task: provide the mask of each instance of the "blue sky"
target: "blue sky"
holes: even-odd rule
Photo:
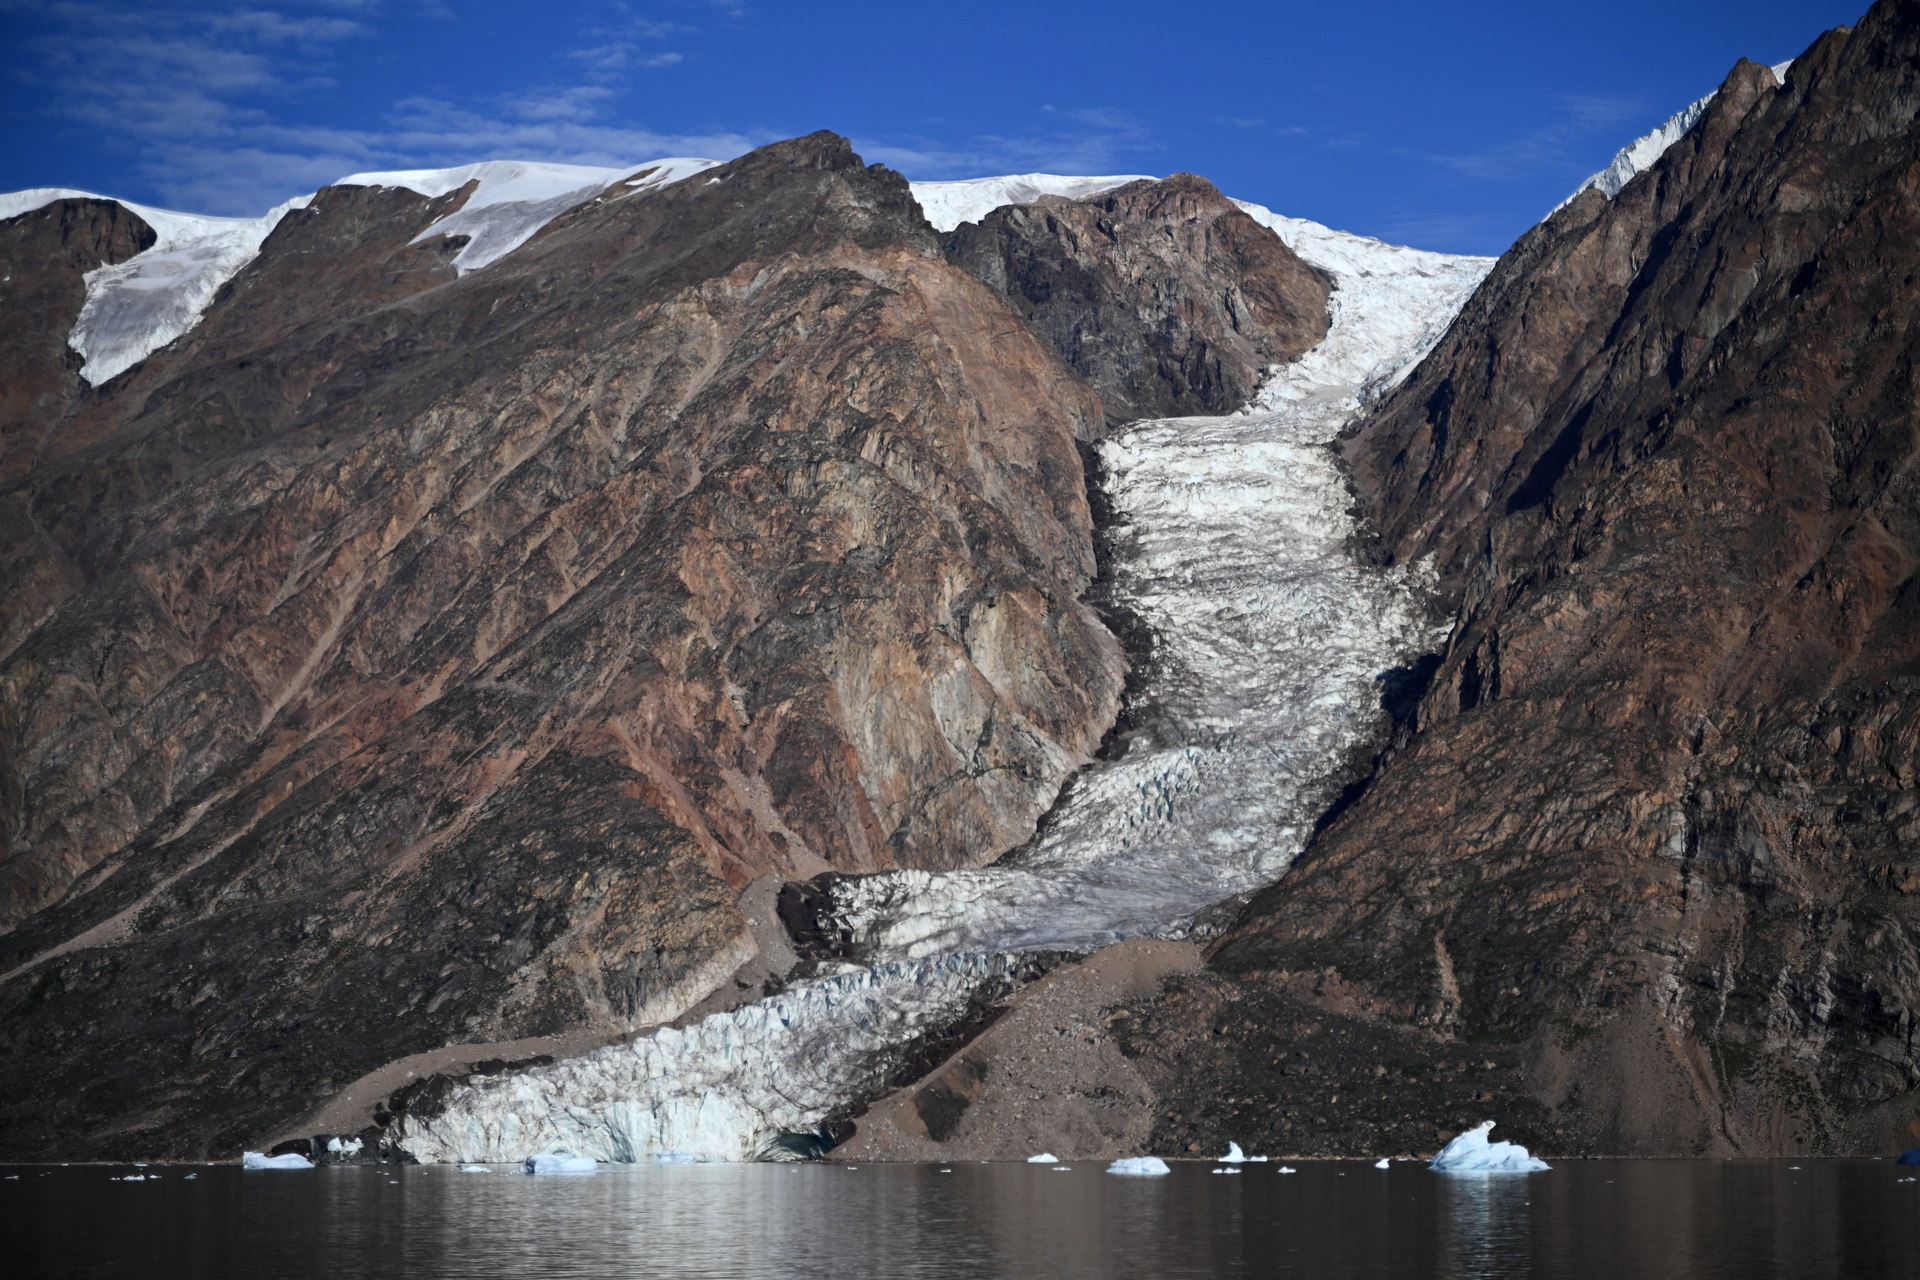
[[[5,113],[0,190],[61,184],[204,213],[251,213],[355,171],[518,157],[616,165],[667,154],[729,157],[766,142],[826,127],[851,136],[863,155],[923,180],[1013,172],[1205,174],[1230,194],[1340,227],[1434,249],[1498,253],[1626,142],[1718,84],[1739,56],[1775,63],[1799,53],[1822,29],[1857,20],[1868,0],[1699,0],[1444,4],[1385,1],[1234,3],[1035,0],[1020,4],[798,3],[775,0],[552,0],[536,5],[473,0],[336,0],[271,4],[0,0],[0,112]]]

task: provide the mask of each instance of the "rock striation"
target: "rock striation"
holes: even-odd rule
[[[1115,718],[1124,667],[1118,646],[1083,599],[1096,567],[1079,446],[1100,431],[1100,402],[979,283],[947,262],[902,179],[823,133],[766,148],[674,186],[589,200],[483,271],[455,273],[461,237],[413,238],[465,199],[377,187],[330,188],[282,221],[191,332],[95,392],[79,388],[0,499],[0,1146],[9,1157],[219,1154],[290,1120],[385,1062],[445,1046],[625,1032],[674,1018],[722,986],[756,948],[735,896],[763,876],[977,865],[1020,843]],[[65,201],[0,229],[44,258],[68,244],[36,294],[77,305],[79,272],[139,242],[104,210]],[[65,315],[52,301],[6,327],[31,364]]]
[[[1453,629],[1428,684],[1365,791],[1211,951],[1209,971],[1141,1011],[1130,1047],[1167,1107],[1155,1141],[1168,1149],[1266,1129],[1303,1151],[1420,1149],[1489,1116],[1544,1154],[1855,1153],[1897,1151],[1920,1133],[1920,575],[1920,405],[1912,358],[1920,280],[1920,3],[1883,0],[1859,24],[1822,35],[1779,82],[1767,67],[1740,62],[1688,134],[1612,198],[1587,190],[1515,244],[1418,372],[1352,429],[1344,449],[1380,562],[1432,561]]]
[[[1053,195],[996,209],[976,223],[963,223],[943,239],[945,254],[991,288],[1102,397],[1109,426],[1141,419],[1231,412],[1252,400],[1268,368],[1295,358],[1326,337],[1330,275],[1308,264],[1202,177],[1178,173],[1166,179],[1137,181],[1078,200]]]

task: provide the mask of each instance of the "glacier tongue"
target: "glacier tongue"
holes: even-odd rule
[[[1409,250],[1243,205],[1305,258],[1336,275],[1329,337],[1297,362],[1275,368],[1254,404],[1231,416],[1138,422],[1101,444],[1112,500],[1127,522],[1115,592],[1157,635],[1144,733],[1121,759],[1078,776],[1035,844],[989,867],[955,872],[899,871],[834,884],[835,924],[851,933],[875,967],[797,986],[762,1002],[557,1064],[456,1087],[438,1117],[400,1120],[402,1145],[421,1160],[517,1160],[529,1151],[562,1149],[624,1162],[679,1148],[713,1160],[753,1159],[776,1133],[806,1130],[882,1083],[904,1044],[958,1018],[1011,969],[1010,952],[1093,949],[1132,936],[1182,934],[1197,911],[1277,877],[1303,847],[1345,756],[1379,726],[1379,675],[1440,641],[1415,599],[1418,573],[1365,568],[1348,553],[1348,498],[1330,443],[1368,397],[1403,376],[1434,343],[1494,260]]]
[[[97,387],[193,328],[219,288],[257,255],[261,243],[287,213],[308,206],[311,196],[296,197],[258,218],[227,218],[177,213],[71,189],[41,188],[0,195],[0,219],[12,218],[62,199],[113,200],[142,218],[156,232],[156,244],[127,261],[98,268],[86,274],[86,297],[79,317],[69,336],[69,345],[84,357],[81,376]]]

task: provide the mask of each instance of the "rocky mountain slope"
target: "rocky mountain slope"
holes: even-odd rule
[[[1920,474],[1920,406],[1912,361],[1920,271],[1920,4],[1883,0],[1857,26],[1825,34],[1784,75],[1743,61],[1682,139],[1613,197],[1586,190],[1511,249],[1419,372],[1351,430],[1344,448],[1380,562],[1432,561],[1453,629],[1423,696],[1361,797],[1211,951],[1209,970],[1141,1008],[1127,1042],[1164,1096],[1156,1143],[1169,1150],[1262,1130],[1306,1150],[1418,1149],[1486,1115],[1546,1151],[1645,1154],[1892,1151],[1919,1137],[1920,877]]]
[[[473,195],[478,180],[432,197],[394,184],[329,187],[283,218],[186,335],[94,390],[72,376],[6,426],[35,446],[0,493],[0,832],[0,1141],[9,1155],[216,1154],[313,1109],[382,1064],[434,1052],[455,1063],[614,1038],[785,979],[779,946],[745,904],[766,883],[819,873],[975,866],[1018,844],[1114,721],[1125,663],[1085,597],[1097,565],[1079,450],[1101,431],[1100,400],[998,297],[947,261],[904,182],[824,133],[774,146],[667,186],[609,186],[481,270],[455,270],[468,238],[427,233]],[[8,338],[41,362],[74,320],[82,271],[140,245],[142,227],[96,228],[117,206],[62,199],[0,224],[52,266],[31,301],[6,295]],[[1189,284],[1231,293],[1243,281],[1225,268]],[[1273,237],[1264,269],[1302,272]],[[1179,291],[1101,305],[1183,306]],[[1285,359],[1301,342],[1280,333],[1261,348]],[[1119,294],[1154,283],[1107,276]]]

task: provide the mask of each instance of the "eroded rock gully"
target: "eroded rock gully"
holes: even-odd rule
[[[1500,1118],[1503,1134],[1553,1154],[1886,1153],[1920,1138],[1920,811],[1914,786],[1920,731],[1920,398],[1912,358],[1920,280],[1920,5],[1890,0],[1814,43],[1778,85],[1769,69],[1742,61],[1693,130],[1613,199],[1585,192],[1512,248],[1420,371],[1353,429],[1345,447],[1382,562],[1433,556],[1459,619],[1415,721],[1364,794],[1212,950],[1208,971],[1139,1011],[1150,1032],[1130,1044],[1165,1103],[1155,1142],[1168,1151],[1251,1133],[1301,1151],[1431,1146],[1434,1125]]]

